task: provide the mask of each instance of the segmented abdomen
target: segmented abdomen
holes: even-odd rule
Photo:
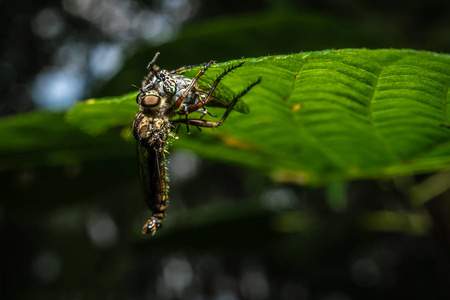
[[[164,212],[167,206],[168,194],[168,189],[165,154],[164,152],[167,140],[171,131],[171,125],[169,119],[151,117],[140,111],[137,115],[133,124],[133,134],[137,141],[137,149],[141,186],[143,193],[144,199],[149,208],[153,213],[153,217],[160,219],[164,219]]]

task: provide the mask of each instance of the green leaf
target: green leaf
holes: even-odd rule
[[[72,124],[78,127],[89,134],[96,135],[106,132],[108,129],[120,126],[127,125],[131,128],[133,118],[137,111],[137,105],[135,100],[138,92],[134,92],[118,97],[108,97],[97,99],[91,99],[77,104],[72,110],[67,113],[67,121]]]
[[[332,50],[237,60],[215,65],[206,80],[214,80],[214,73],[244,60],[244,65],[225,77],[221,83],[231,89],[234,94],[239,93],[260,76],[263,80],[242,98],[250,109],[249,115],[232,112],[222,127],[212,130],[192,131],[191,136],[181,133],[179,140],[173,142],[171,146],[190,149],[204,157],[235,163],[258,169],[279,181],[315,184],[335,180],[384,177],[448,169],[450,165],[450,130],[441,124],[450,125],[448,108],[450,79],[450,55],[408,50],[380,50],[349,49],[345,50]],[[78,104],[73,110],[68,112],[66,119],[71,126],[100,137],[118,127],[129,131],[133,117],[137,110],[134,93],[120,98],[93,100]],[[221,116],[223,110],[211,108],[212,112]],[[185,73],[191,77],[195,75],[198,68]],[[0,138],[4,136],[4,130],[0,130]]]
[[[0,171],[25,167],[48,166],[75,164],[87,161],[116,158],[126,156],[129,151],[133,152],[133,148],[124,142],[116,132],[112,131],[94,138],[77,128],[65,122],[65,113],[33,112],[5,118],[0,120]]]
[[[215,146],[214,139],[202,134],[202,143],[195,143],[190,139],[183,139],[183,145],[207,157],[240,163],[260,169],[278,180],[302,183],[316,183],[341,179],[384,177],[446,169],[450,166],[450,130],[440,125],[449,123],[447,107],[450,81],[450,56],[409,50],[342,50],[306,53],[250,59],[226,81],[227,85],[241,90],[258,75],[262,76],[262,82],[243,98],[252,112],[248,115],[233,114],[225,126],[214,132],[213,137],[229,145],[228,151],[220,150]]]

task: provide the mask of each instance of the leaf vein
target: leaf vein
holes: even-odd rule
[[[381,133],[377,128],[374,121],[373,117],[372,104],[373,104],[375,95],[377,91],[378,85],[381,75],[385,69],[394,64],[412,55],[410,54],[400,58],[400,57],[392,61],[385,65],[380,65],[379,71],[376,75],[372,93],[369,97],[368,111],[369,115],[369,120],[374,133],[385,146],[387,152],[391,154],[398,161],[400,161],[400,157],[393,149],[388,141]]]
[[[347,165],[334,151],[330,151],[330,149],[320,143],[317,138],[307,132],[304,127],[296,126],[299,130],[297,132],[303,135],[311,146],[315,148],[319,151],[325,156],[329,158],[331,162],[332,162],[341,169],[345,170],[347,169]],[[302,69],[307,63],[308,59],[306,58],[304,63],[300,67],[294,75],[289,95],[286,99],[286,104],[294,93],[296,81],[299,79],[299,75]],[[298,123],[295,118],[291,110],[291,118],[298,126]]]

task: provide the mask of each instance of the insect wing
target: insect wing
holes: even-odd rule
[[[138,143],[137,144],[137,154],[138,160],[141,189],[143,193],[144,200],[152,212],[160,212],[164,210],[162,206],[165,206],[166,194],[167,192],[165,186],[165,177],[164,154],[154,149],[147,149]]]

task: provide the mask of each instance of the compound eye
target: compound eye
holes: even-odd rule
[[[176,87],[176,82],[172,79],[166,79],[165,81],[164,79],[163,85],[164,91],[171,97],[173,97],[175,95],[177,86]]]
[[[160,104],[161,99],[159,96],[153,95],[146,95],[148,96],[144,96],[141,102],[141,105],[145,107],[154,107]]]

